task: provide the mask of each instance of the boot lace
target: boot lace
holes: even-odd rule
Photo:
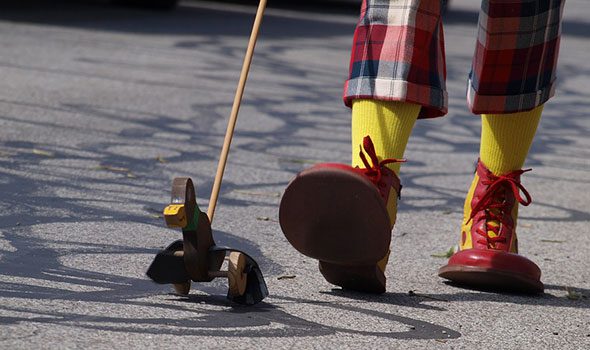
[[[383,187],[384,185],[380,183],[383,175],[383,168],[386,164],[397,163],[401,163],[406,162],[406,159],[402,159],[390,158],[379,161],[376,153],[375,148],[370,136],[365,136],[363,140],[363,145],[358,147],[360,148],[359,155],[365,166],[365,174],[375,185]],[[368,160],[367,155],[371,162],[370,164]],[[400,190],[401,193],[401,187]]]
[[[484,225],[485,231],[477,227],[476,232],[486,240],[477,240],[482,244],[487,244],[489,248],[494,248],[496,243],[506,243],[506,237],[500,235],[502,226],[507,225],[505,214],[506,210],[511,210],[510,206],[506,199],[507,191],[511,191],[517,201],[524,206],[531,204],[532,199],[529,193],[519,181],[519,176],[526,172],[533,170],[528,169],[524,170],[518,170],[504,175],[498,176],[490,174],[488,179],[482,180],[482,184],[488,186],[485,192],[477,204],[473,207],[467,224],[481,211],[485,211],[486,224]],[[494,235],[490,236],[490,230]],[[524,196],[521,196],[521,191]]]

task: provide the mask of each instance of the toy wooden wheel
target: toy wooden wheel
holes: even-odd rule
[[[247,282],[247,275],[244,271],[246,264],[246,259],[243,253],[237,252],[231,252],[229,255],[228,267],[228,271],[227,273],[229,289],[228,295],[232,297],[240,296],[244,294],[246,290]]]
[[[191,285],[191,281],[190,280],[184,283],[177,283],[173,284],[174,289],[177,294],[182,295],[188,295],[190,290]]]

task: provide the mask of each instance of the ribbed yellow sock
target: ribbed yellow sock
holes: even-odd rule
[[[352,166],[365,167],[359,155],[359,145],[362,145],[362,141],[365,136],[369,135],[373,141],[377,155],[382,159],[389,158],[402,158],[410,135],[422,106],[403,102],[396,102],[362,99],[353,101],[352,110]],[[385,165],[398,174],[400,170],[400,163],[395,163]]]
[[[353,101],[352,110],[352,166],[365,167],[359,155],[359,146],[365,136],[369,135],[374,143],[376,152],[380,160],[388,158],[402,158],[405,151],[408,140],[422,106],[408,103],[361,99]],[[391,191],[387,204],[387,208],[392,226],[395,222],[397,210],[397,195]],[[400,163],[385,165],[398,174],[400,170]]]
[[[482,115],[482,128],[480,150],[480,158],[484,165],[495,175],[502,175],[522,168],[527,156],[538,126],[543,109],[542,105],[530,111],[498,115],[492,114],[486,115]]]

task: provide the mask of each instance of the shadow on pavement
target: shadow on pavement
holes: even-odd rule
[[[59,258],[66,253],[69,257],[79,255],[104,256],[115,264],[119,255],[131,255],[152,254],[151,250],[126,246],[58,240],[53,241],[6,233],[4,237],[16,250],[6,254],[0,262],[0,271],[5,271],[0,277],[0,297],[15,300],[9,304],[0,305],[0,311],[7,312],[8,316],[0,316],[0,325],[7,326],[24,322],[31,324],[50,324],[96,330],[162,335],[189,335],[239,337],[299,337],[320,336],[338,333],[376,336],[397,339],[439,339],[443,333],[446,339],[459,338],[461,334],[451,329],[417,319],[369,309],[348,303],[318,302],[277,295],[271,296],[273,303],[264,302],[251,307],[232,304],[221,295],[222,286],[194,285],[201,293],[206,290],[214,295],[192,294],[187,297],[170,294],[160,302],[146,301],[145,298],[161,293],[161,288],[144,279],[97,272],[64,266]],[[319,314],[326,309],[380,319],[402,326],[405,330],[387,332],[355,327],[333,326],[292,315],[283,308],[287,304],[305,305],[311,309],[316,308]],[[53,306],[47,308],[41,305],[57,305],[61,301],[85,303],[84,313]],[[403,296],[388,296],[384,301],[395,299],[401,305],[442,311],[436,307],[422,306]],[[33,308],[22,305],[18,300],[36,303],[37,307]],[[157,315],[156,317],[133,317],[138,314]],[[101,305],[94,310],[94,304]]]
[[[184,141],[173,145],[178,155],[168,158],[168,162],[205,160],[214,161],[218,155],[220,134],[213,132],[205,126],[227,117],[219,112],[219,104],[195,103],[192,107],[198,119],[188,127],[182,118],[137,110],[79,103],[63,103],[58,107],[40,103],[17,101],[0,101],[8,104],[39,109],[44,112],[76,114],[106,123],[131,122],[134,126],[123,128],[119,134],[119,141],[91,144],[85,150],[62,148],[55,150],[54,158],[89,162],[98,159],[105,166],[130,169],[128,173],[112,179],[95,179],[89,182],[75,178],[66,170],[77,171],[79,167],[64,163],[59,177],[49,176],[45,181],[32,181],[13,172],[0,185],[0,191],[5,194],[3,200],[14,204],[13,213],[0,213],[0,227],[12,226],[16,223],[51,222],[64,219],[53,212],[70,211],[80,215],[70,220],[99,220],[104,216],[135,222],[146,222],[146,216],[123,214],[107,209],[98,209],[87,204],[88,198],[57,198],[35,195],[45,188],[66,188],[81,192],[91,191],[93,186],[125,186],[124,190],[109,189],[117,202],[126,199],[126,194],[141,194],[148,182],[166,192],[169,185],[157,162],[140,160],[110,150],[135,145],[138,139],[159,141],[157,133],[175,134]],[[230,35],[245,36],[252,21],[251,14],[186,7],[167,13],[112,7],[101,1],[60,1],[50,4],[39,1],[14,1],[2,3],[0,19],[85,28],[139,33],[208,34],[213,38]],[[312,140],[296,134],[303,127],[325,130],[348,123],[347,118],[336,119],[319,109],[309,113],[317,115],[313,122],[294,111],[276,109],[277,99],[257,95],[243,104],[282,123],[273,133],[262,131],[237,131],[236,136],[253,140],[234,147],[248,152],[262,152],[275,157],[283,169],[294,173],[309,165],[283,160],[281,153],[273,154],[273,149],[293,147],[306,148]],[[430,152],[442,155],[464,153],[474,158],[480,123],[463,112],[440,121],[423,121],[414,131],[411,142],[418,147],[431,148]],[[423,205],[414,205],[410,196],[401,211],[427,211],[450,207],[457,212],[462,208],[465,189],[449,189],[430,180],[440,177],[470,174],[471,169],[422,175],[418,172],[427,165],[415,158],[407,165],[415,171],[404,174],[404,187],[423,189],[429,195],[419,198]],[[572,137],[579,137],[587,132],[575,121],[585,110],[578,105],[560,104],[560,111],[570,118],[545,118],[544,128],[552,132],[540,133],[528,163],[533,167],[544,162],[536,159],[536,155],[555,154],[555,148],[573,144]],[[269,17],[263,37],[345,35],[352,32],[353,24],[325,23],[318,20],[290,19]],[[279,54],[291,48],[289,42],[280,40],[257,52],[257,64],[272,73],[306,77],[320,83],[331,74],[314,67],[299,68],[282,61]],[[97,78],[149,86],[167,86],[198,91],[198,83],[185,85],[146,79],[130,80],[126,77],[108,76],[91,70],[76,70],[23,66],[17,68],[72,77]],[[289,83],[282,86],[297,93],[287,98],[281,97],[281,103],[305,103],[321,106],[323,101],[332,100],[334,95],[321,84],[312,85]],[[590,214],[587,210],[564,208],[548,203],[536,203],[564,214],[558,217],[542,217],[534,220],[589,221]],[[43,158],[30,153],[20,153],[17,162],[9,162],[0,157],[0,164],[22,173],[42,163]],[[253,205],[276,206],[255,198],[226,197],[221,198],[222,203],[241,206]],[[258,190],[271,186],[285,186],[280,182],[262,182],[247,186],[239,186],[227,181],[223,185],[227,194],[235,189]],[[240,62],[244,50],[220,46],[213,53]],[[560,71],[562,81],[588,74],[577,67],[564,65]],[[24,141],[2,143],[7,149],[32,150],[36,147],[53,147]],[[17,119],[3,114],[2,120],[50,128],[61,126],[56,123]],[[125,67],[124,63],[81,57],[77,60],[93,65]],[[180,39],[175,45],[188,51],[197,50],[206,43]],[[473,14],[450,11],[448,19],[452,21],[475,21]],[[571,157],[559,159],[555,165],[570,169],[582,162]],[[164,204],[135,198],[134,202],[158,212]],[[212,179],[198,184],[197,190],[202,196],[211,188]],[[218,71],[201,71],[196,73],[196,79],[210,79]],[[564,89],[563,93],[584,100],[584,92]],[[211,25],[221,16],[233,24],[225,26]],[[327,134],[327,138],[345,149],[350,146]],[[464,74],[451,66],[449,76]],[[141,182],[124,175],[142,174]],[[468,64],[470,58],[458,58],[459,62]],[[88,130],[72,128],[72,132],[84,133]],[[189,149],[181,146],[183,142],[194,146]],[[460,104],[463,100],[453,99],[451,103]],[[14,64],[0,63],[14,69]],[[290,2],[280,6],[297,6]],[[168,69],[155,66],[146,69]],[[327,159],[311,159],[319,162]]]
[[[558,297],[548,294],[544,294],[537,296],[494,292],[487,290],[468,289],[445,282],[445,284],[458,287],[456,292],[445,294],[419,293],[412,292],[407,294],[393,293],[388,292],[381,295],[374,295],[345,291],[341,289],[334,289],[329,292],[321,292],[325,294],[342,297],[348,299],[369,302],[376,302],[404,306],[409,306],[439,311],[446,311],[444,306],[456,302],[468,302],[479,301],[505,303],[509,303],[521,305],[528,305],[549,306],[569,308],[590,308],[590,301],[587,296],[590,296],[590,289],[575,287],[567,287],[572,292],[577,293],[576,300],[572,300],[565,297]],[[546,290],[561,291],[565,292],[566,286],[545,285]],[[425,304],[427,302],[436,302],[436,306]]]
[[[140,33],[178,34],[207,34],[207,28],[219,24],[209,20],[208,11],[198,8],[204,4],[198,1],[186,1],[173,11],[157,11],[112,5],[109,0],[59,0],[50,2],[39,0],[7,0],[0,5],[0,20],[5,20],[110,31],[116,31]],[[360,1],[289,0],[268,3],[269,8],[298,11],[303,15],[298,19],[303,21],[305,13],[314,14],[328,13],[358,17]],[[289,19],[280,19],[287,27],[277,35],[320,36],[330,35],[329,29],[324,26],[314,25],[314,20],[309,20],[308,25],[290,26]],[[448,24],[476,24],[478,14],[472,11],[451,8],[444,15],[444,22]],[[241,35],[247,33],[252,19],[248,17],[246,22],[223,9],[218,9],[225,12],[227,34]],[[567,20],[563,24],[563,35],[586,37],[590,29],[590,22]],[[253,7],[259,2],[255,0],[214,0],[205,2],[205,7],[210,9],[212,4],[234,4]],[[174,25],[168,26],[157,25],[171,18],[175,18]],[[144,24],[140,26],[129,26],[129,21],[133,22],[137,21]],[[265,35],[272,37],[273,33],[266,30]],[[267,16],[267,21],[273,21],[272,16]]]
[[[125,32],[139,34],[190,35],[210,35],[212,40],[216,40],[215,35],[234,36],[249,36],[256,8],[252,6],[228,6],[223,2],[201,5],[198,1],[168,12],[155,11],[109,5],[108,1],[61,1],[53,2],[29,1],[22,4],[20,1],[13,0],[0,5],[0,20],[102,31],[111,32]],[[294,1],[289,3],[288,8],[297,10],[297,12],[290,12],[288,16],[267,14],[260,34],[268,38],[295,37],[323,37],[338,34],[347,29],[352,33],[355,21],[351,16],[350,23],[332,23],[328,26],[324,25],[322,20],[314,19],[306,19],[305,12],[300,11],[301,6]],[[220,18],[225,20],[220,24]],[[267,27],[274,27],[268,31]],[[324,12],[325,8],[320,7]]]
[[[19,152],[18,160],[9,162],[0,157],[0,165],[10,169],[0,184],[3,203],[10,203],[11,209],[0,213],[0,228],[11,230],[0,234],[15,250],[3,253],[0,268],[4,278],[0,283],[0,296],[20,300],[76,301],[134,307],[153,315],[183,313],[181,317],[167,316],[136,318],[120,315],[39,309],[24,306],[0,305],[0,309],[15,314],[0,317],[0,324],[7,325],[24,322],[82,327],[89,329],[157,334],[283,337],[322,335],[337,333],[375,335],[399,339],[437,339],[444,330],[451,339],[462,335],[451,329],[415,319],[364,308],[344,302],[327,304],[274,295],[274,306],[264,302],[255,308],[233,308],[221,295],[225,287],[218,283],[196,288],[215,295],[192,295],[188,298],[170,296],[171,301],[185,301],[182,305],[141,300],[162,291],[145,278],[102,273],[65,266],[60,259],[63,255],[89,254],[110,258],[122,255],[152,256],[156,250],[121,244],[42,239],[28,235],[26,228],[37,224],[112,221],[161,226],[160,219],[149,218],[150,212],[160,212],[163,204],[143,199],[146,188],[168,191],[169,181],[155,160],[141,160],[112,150],[118,147],[137,146],[138,140],[159,140],[159,133],[173,134],[184,140],[170,146],[178,153],[167,162],[212,161],[218,156],[220,135],[203,126],[225,117],[212,103],[195,104],[192,109],[199,119],[187,128],[186,119],[138,110],[80,103],[62,103],[59,107],[19,101],[1,101],[10,105],[26,104],[31,108],[58,113],[71,113],[112,124],[126,119],[132,126],[122,128],[114,141],[90,144],[83,150],[22,141],[2,143],[2,147]],[[182,35],[207,35],[210,41],[178,40],[174,47],[188,50],[197,50],[223,36],[246,36],[253,18],[249,13],[186,7],[173,12],[161,13],[111,7],[100,1],[58,1],[50,5],[36,1],[23,3],[17,0],[0,5],[0,20],[117,32]],[[258,96],[244,103],[258,113],[268,115],[284,123],[271,133],[260,131],[238,131],[236,135],[252,141],[237,144],[239,150],[253,152],[266,150],[267,155],[274,156],[281,169],[295,173],[305,167],[301,163],[285,161],[282,154],[271,150],[281,147],[307,147],[313,141],[295,133],[303,127],[330,131],[334,125],[349,123],[346,118],[336,121],[319,108],[313,121],[289,110],[276,111],[274,99]],[[424,302],[485,301],[588,309],[588,300],[572,301],[547,295],[536,298],[465,291],[449,294],[429,294],[410,296],[393,293],[371,297],[335,291],[329,294],[352,300],[377,302],[443,312],[445,304],[429,305]],[[433,154],[463,153],[474,157],[480,121],[464,113],[452,116],[452,123],[425,121],[412,137],[419,148],[434,145]],[[409,326],[409,331],[384,333],[328,326],[291,315],[280,308],[281,303],[297,303],[367,315]],[[429,173],[426,186],[418,171],[427,164],[414,159],[410,165],[414,171],[404,175],[404,186],[423,189],[428,195],[418,198],[428,204],[404,203],[402,211],[433,211],[445,207],[461,209],[465,190],[449,189],[431,180],[444,176],[465,176],[471,169],[451,170],[444,173]],[[304,15],[298,19],[268,16],[263,36],[270,38],[311,37],[352,34],[354,23],[325,23],[319,20],[306,20]],[[572,144],[572,138],[588,133],[571,118],[546,119],[546,130],[532,150],[537,154],[555,154],[555,148]],[[287,40],[257,53],[257,62],[273,73],[315,78],[321,83],[329,73],[313,67],[292,67],[276,55],[291,47]],[[290,83],[289,88],[298,93],[282,102],[320,104],[333,97],[323,84],[313,85]],[[260,262],[264,272],[279,273],[282,268],[263,256],[260,248],[253,243],[221,231],[225,244],[244,249]],[[79,177],[80,167],[98,160],[102,166],[128,168],[117,177]],[[538,203],[559,210],[564,216],[535,219],[561,221],[589,221],[590,215],[585,207],[579,210]],[[220,199],[225,205],[277,207],[275,203],[256,198],[226,196]],[[235,190],[261,191],[287,183],[260,181],[247,186],[224,182],[225,194]],[[81,77],[99,77],[97,72],[22,66],[22,69]],[[30,152],[40,146],[53,150],[53,161],[61,162],[58,171],[40,167],[45,159]],[[108,206],[132,201],[146,209],[145,215],[114,210]],[[474,13],[451,12],[446,20],[457,23],[476,23]],[[213,54],[228,55],[238,62],[244,50],[220,46]],[[574,35],[585,35],[590,29],[587,23],[567,24],[563,27]],[[581,117],[581,106],[561,105],[560,110],[571,117]],[[565,80],[587,73],[566,65],[561,73]],[[122,66],[126,63],[80,57],[88,64]],[[20,123],[51,128],[60,125],[31,119]],[[568,169],[582,163],[568,157],[556,164]],[[32,169],[43,172],[44,180],[31,180],[26,174]],[[200,182],[197,190],[202,197],[212,185],[210,181]],[[326,139],[342,147],[350,146],[327,132]],[[172,84],[146,79],[132,81],[142,85]],[[200,87],[195,83],[173,87],[197,91]],[[92,199],[97,192],[107,192],[111,199]],[[232,24],[222,27],[216,25],[220,15]],[[583,100],[583,92],[571,90],[566,92]],[[102,77],[110,80],[130,82],[126,77]],[[590,295],[590,290],[574,287],[575,291]],[[61,288],[64,283],[84,291]],[[531,165],[543,163],[532,155]],[[53,190],[62,194],[61,199],[51,195]],[[224,309],[212,310],[201,302]],[[2,120],[11,121],[11,115],[1,115]],[[199,72],[204,78],[216,72]],[[182,142],[196,146],[188,151]],[[141,181],[134,181],[133,174],[140,174]],[[72,132],[83,133],[87,130],[72,128]],[[87,198],[79,197],[78,193],[91,193]],[[465,138],[456,139],[458,129]],[[463,74],[457,68],[449,74]],[[546,286],[550,289],[562,289],[558,286]],[[248,327],[268,327],[257,330]]]

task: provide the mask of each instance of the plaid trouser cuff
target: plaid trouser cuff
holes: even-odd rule
[[[467,88],[467,101],[472,112],[477,114],[512,113],[530,110],[544,103],[554,95],[557,63],[560,39],[563,8],[565,0],[531,0],[513,1],[488,0],[482,2],[479,18],[478,38]]]
[[[433,0],[363,0],[360,20],[355,30],[349,76],[344,89],[344,101],[349,107],[354,99],[367,98],[390,101],[400,101],[419,104],[422,108],[419,118],[439,117],[447,113],[446,74],[443,31],[441,17],[441,2]],[[478,37],[467,90],[467,101],[472,112],[477,114],[490,113],[512,113],[532,109],[544,103],[554,94],[556,70],[561,30],[561,19],[565,0],[482,0],[479,16]]]
[[[428,108],[422,108],[420,114],[420,118],[432,118],[441,116],[447,113],[448,99],[447,92],[441,88],[412,83],[404,80],[389,79],[384,77],[359,77],[348,80],[345,85],[345,102],[349,107],[354,99],[374,99],[386,101],[400,101],[417,104]]]

